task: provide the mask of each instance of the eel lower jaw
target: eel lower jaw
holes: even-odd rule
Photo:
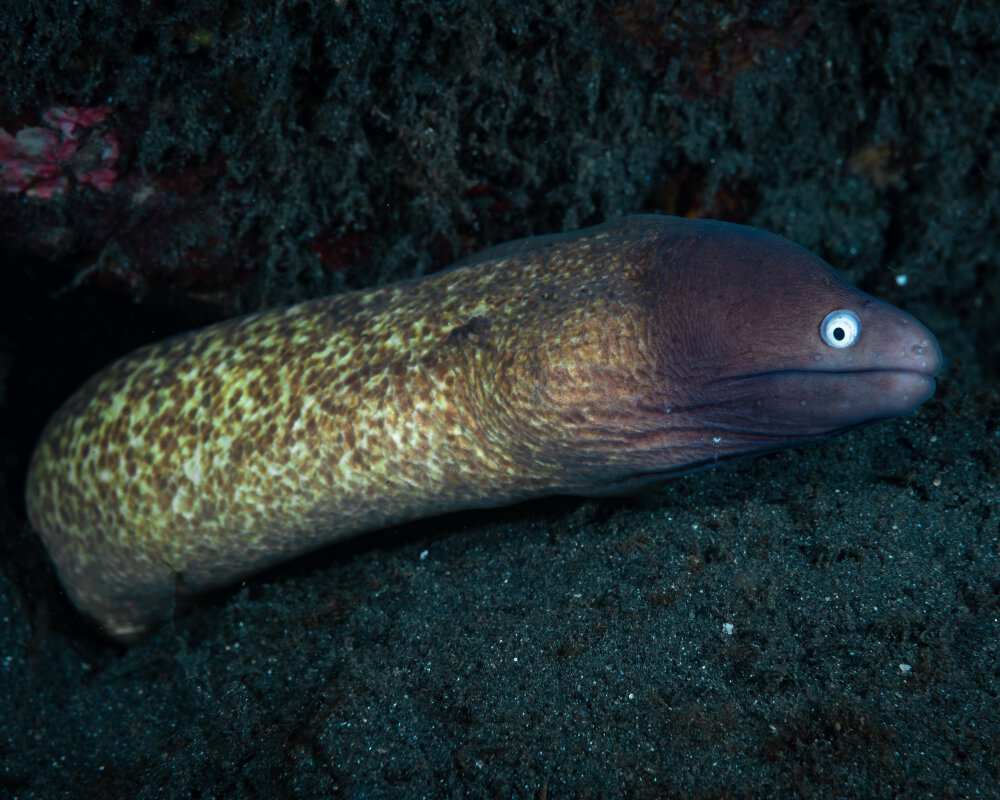
[[[713,381],[707,392],[708,402],[691,414],[703,425],[716,425],[731,435],[738,432],[781,440],[797,440],[820,438],[863,424],[908,413],[931,397],[935,389],[936,371],[908,369],[862,369],[858,370],[786,370],[741,376]]]
[[[850,429],[910,412],[934,394],[936,373],[905,370],[817,371],[789,371],[731,379],[716,384],[712,401],[670,408],[667,413],[668,424],[633,433],[628,442],[637,460],[625,475],[569,489],[570,493],[605,495],[625,494],[643,489],[678,474],[688,473],[790,447],[817,443]]]

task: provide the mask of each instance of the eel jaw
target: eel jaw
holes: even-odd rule
[[[932,372],[906,369],[819,370],[785,370],[714,381],[708,393],[712,401],[699,408],[691,408],[686,411],[707,427],[717,426],[720,432],[740,432],[780,440],[794,440],[824,438],[835,433],[874,421],[908,413],[934,395],[936,369]]]
[[[616,442],[618,450],[631,453],[630,464],[617,475],[610,475],[606,464],[587,479],[586,485],[569,487],[570,492],[582,494],[619,494],[634,491],[673,476],[790,447],[820,442],[836,434],[880,420],[908,413],[929,398],[935,390],[935,372],[904,369],[881,369],[873,370],[789,370],[720,379],[706,393],[712,400],[644,410],[645,424],[638,426]],[[602,441],[604,453],[615,448]]]

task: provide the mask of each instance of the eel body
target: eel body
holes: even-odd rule
[[[814,255],[782,238],[737,225],[639,215],[575,233],[521,240],[485,252],[456,268],[427,278],[321,299],[228,321],[142,348],[105,368],[77,391],[49,421],[30,462],[26,493],[30,521],[41,536],[72,602],[113,637],[130,641],[169,612],[175,597],[204,592],[326,543],[410,519],[460,509],[495,506],[549,493],[601,493],[629,488],[665,474],[823,438],[859,424],[908,412],[932,395],[941,357],[934,335],[909,315],[856,289]]]

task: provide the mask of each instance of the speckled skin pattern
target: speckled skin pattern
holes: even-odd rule
[[[468,264],[421,280],[322,299],[235,319],[140,349],[104,369],[76,392],[50,421],[31,460],[27,488],[28,511],[74,604],[113,636],[128,641],[169,612],[175,597],[203,592],[337,539],[437,512],[499,505],[546,493],[598,491],[712,461],[819,438],[871,418],[905,412],[929,395],[928,388],[882,384],[877,391],[908,395],[889,404],[815,413],[822,388],[804,389],[811,405],[797,395],[780,407],[747,394],[747,375],[782,371],[840,368],[816,336],[817,320],[837,306],[865,307],[865,324],[887,337],[899,328],[914,341],[886,345],[898,359],[923,359],[923,366],[901,366],[906,373],[934,373],[932,336],[913,319],[851,287],[812,255],[785,240],[738,226],[650,216],[632,217],[577,233],[526,240],[487,251]]]

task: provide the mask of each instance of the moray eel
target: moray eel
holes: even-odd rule
[[[853,426],[908,412],[931,396],[942,357],[934,336],[911,316],[858,290],[813,254],[780,237],[730,223],[635,215],[579,232],[514,241],[430,277],[312,301],[231,320],[136,350],[94,376],[67,401],[46,426],[29,465],[26,498],[31,523],[42,537],[72,603],[113,637],[128,642],[170,613],[175,598],[204,592],[330,542],[411,519],[461,509],[492,507],[550,493],[603,493],[634,488],[651,479],[737,457],[823,439]]]

